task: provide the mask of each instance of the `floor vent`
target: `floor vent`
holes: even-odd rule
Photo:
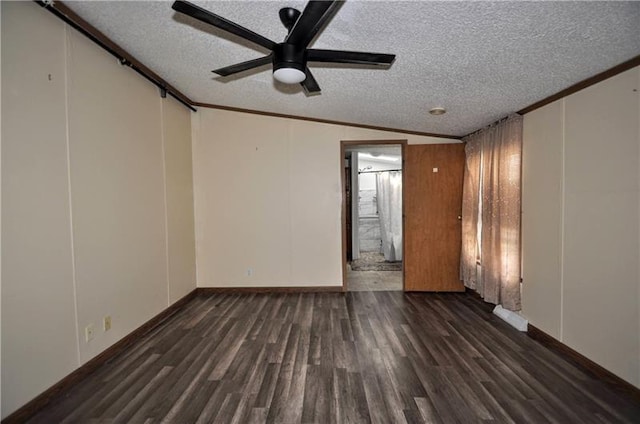
[[[502,319],[515,328],[520,331],[526,332],[528,325],[528,320],[527,320],[515,312],[505,309],[500,305],[498,305],[494,308],[493,313]]]

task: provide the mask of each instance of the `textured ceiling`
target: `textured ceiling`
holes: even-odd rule
[[[397,54],[395,63],[388,70],[310,65],[322,91],[321,95],[306,97],[299,85],[289,86],[274,81],[268,66],[230,78],[216,77],[210,70],[265,55],[265,50],[172,11],[170,2],[65,2],[70,8],[194,101],[256,110],[441,134],[464,135],[572,85],[640,54],[640,2],[379,2],[351,0],[345,3],[312,44],[315,48],[370,51]],[[278,42],[284,39],[286,32],[278,17],[279,9],[288,5],[303,10],[305,1],[216,1],[196,4]],[[444,106],[449,112],[442,116],[431,116],[426,111],[435,106]]]

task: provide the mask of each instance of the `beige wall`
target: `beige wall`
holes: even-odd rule
[[[524,314],[537,326],[556,338],[561,339],[562,282],[563,186],[563,121],[564,101],[558,101],[525,115],[523,133],[523,149],[522,208],[523,278],[526,282],[523,287]]]
[[[77,304],[79,329],[78,337],[83,340],[85,328],[89,323],[100,324],[105,315],[111,315],[115,327],[89,343],[80,343],[81,362],[88,360],[153,316],[167,306],[167,280],[162,147],[161,100],[152,84],[142,83],[134,72],[122,72],[121,66],[81,34],[68,32],[70,57],[69,66],[69,145]]]
[[[0,329],[1,325],[2,309],[1,307],[2,303],[2,289],[1,291],[2,283],[2,255],[0,254]],[[1,130],[0,133],[0,188],[2,181],[2,165],[1,167],[2,160],[1,149],[2,144],[1,139],[2,141]],[[0,103],[0,130],[2,127],[2,111],[1,100]],[[0,365],[2,362],[2,342],[0,336]],[[0,80],[1,82],[2,70],[2,64],[1,53],[0,55]],[[0,406],[2,403],[2,388],[0,383]],[[0,235],[2,232],[2,220],[0,217]],[[0,6],[0,23],[2,19],[2,9]],[[0,194],[0,211],[2,207],[2,197]],[[2,31],[0,31],[0,47],[2,40]],[[1,236],[0,238],[0,252],[2,251]],[[0,83],[0,99],[1,97],[1,85]],[[1,365],[0,367],[0,375],[2,374]],[[0,416],[2,416],[1,411],[1,405],[0,408]]]
[[[67,151],[65,94],[66,90],[65,31],[61,24],[53,25],[47,13],[29,13],[39,7],[31,4],[2,2],[2,101],[3,105],[2,148],[2,263],[2,417],[73,370],[78,364],[71,242]]]
[[[640,255],[639,241],[640,125],[639,87],[640,68],[635,68],[544,107],[525,116],[523,166],[523,314],[535,325],[636,386],[640,386],[640,277],[638,266]]]
[[[342,284],[341,187],[340,140],[406,140],[413,144],[458,142],[454,140],[409,135],[350,127],[202,108],[193,117],[194,192],[195,196],[197,274],[198,285],[205,287],[240,286],[336,286]]]
[[[164,128],[163,135],[165,180],[166,186],[167,252],[167,258],[169,282],[169,305],[183,297],[194,289],[196,280],[194,217],[193,204],[193,179],[191,137],[191,114],[189,110],[174,100],[166,100],[161,103],[163,116],[162,120]]]
[[[2,295],[2,418],[10,413],[195,288],[194,268],[192,180],[189,112],[172,99],[161,99],[156,88],[45,10],[30,2],[2,2],[2,102],[3,106],[2,147]],[[106,333],[101,329],[104,315],[112,316],[112,329]],[[94,325],[95,338],[85,343],[85,326]]]

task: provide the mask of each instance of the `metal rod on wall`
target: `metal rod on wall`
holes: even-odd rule
[[[192,105],[193,102],[161,78],[132,57],[96,29],[79,17],[61,1],[43,0],[33,0],[38,4],[61,19],[66,23],[87,37],[92,41],[112,55],[116,57],[123,66],[127,66],[155,85],[161,90],[161,94],[166,93],[191,110],[197,113],[197,111]]]
[[[367,171],[359,171],[358,174],[374,173],[387,172],[402,172],[402,169],[392,169],[390,170],[385,170]]]

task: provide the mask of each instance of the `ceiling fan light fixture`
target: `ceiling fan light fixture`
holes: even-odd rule
[[[304,72],[294,68],[284,67],[274,70],[273,75],[275,79],[283,83],[288,84],[293,84],[300,83],[305,80],[306,76]]]
[[[429,113],[432,115],[442,115],[446,113],[446,109],[443,107],[435,107],[431,109],[430,108]]]

